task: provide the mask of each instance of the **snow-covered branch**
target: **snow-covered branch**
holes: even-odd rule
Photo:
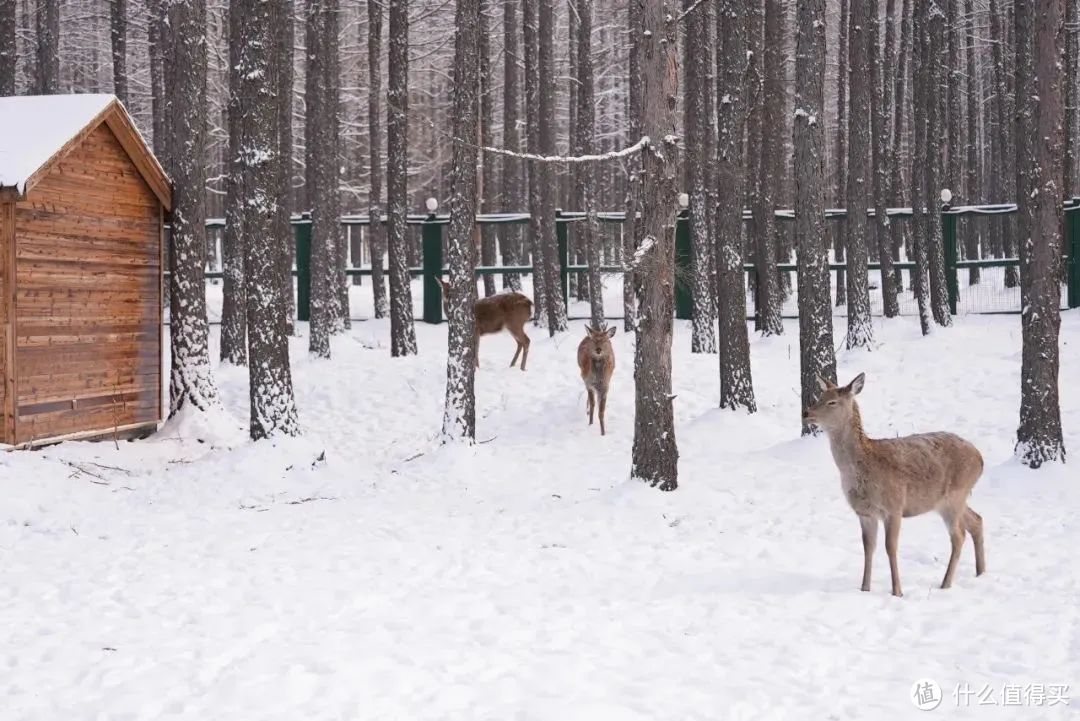
[[[582,163],[612,160],[632,155],[642,151],[650,142],[649,136],[644,136],[634,144],[622,149],[599,154],[589,154],[577,156],[547,156],[529,153],[519,153],[500,148],[485,146],[481,148],[484,152],[536,162],[565,163]]]

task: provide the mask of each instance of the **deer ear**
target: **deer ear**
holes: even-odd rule
[[[855,377],[847,387],[847,390],[853,395],[858,395],[864,387],[865,379],[865,373],[861,373]]]
[[[442,278],[440,277],[436,277],[441,287],[446,291],[449,287],[449,283]]]
[[[617,327],[613,326],[609,328],[608,328],[605,334],[609,337],[607,338],[611,338],[616,334],[617,330]]]
[[[834,385],[825,379],[820,376],[816,376],[816,380],[819,387],[822,392],[827,391],[835,387]]]

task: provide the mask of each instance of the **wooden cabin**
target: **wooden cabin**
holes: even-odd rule
[[[162,342],[163,220],[171,205],[170,182],[122,105],[110,94],[0,97],[0,371],[3,381],[0,385],[0,444],[23,447],[66,439],[132,434],[155,429],[163,416]]]

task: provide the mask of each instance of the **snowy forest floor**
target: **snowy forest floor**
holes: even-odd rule
[[[390,359],[387,321],[363,322],[333,341],[333,361],[309,360],[306,337],[292,340],[293,372],[304,438],[251,444],[238,429],[247,419],[246,371],[221,367],[216,375],[229,418],[184,417],[146,441],[77,443],[0,455],[0,715],[4,721],[75,719],[310,720],[383,719],[581,721],[922,718],[911,699],[913,681],[929,677],[941,685],[947,718],[1057,719],[1080,706],[1080,583],[1077,464],[1080,436],[1080,313],[1063,318],[1061,396],[1071,466],[1027,471],[1011,455],[1019,408],[1020,317],[959,317],[956,327],[921,339],[914,317],[874,323],[879,345],[871,352],[840,352],[840,380],[867,372],[861,403],[867,430],[876,437],[947,428],[978,444],[987,468],[970,501],[987,523],[988,574],[976,580],[970,543],[966,544],[954,588],[938,591],[949,551],[947,533],[936,515],[904,520],[899,555],[905,598],[891,598],[883,542],[878,544],[872,593],[859,592],[862,555],[857,520],[844,501],[825,439],[799,437],[797,325],[788,322],[785,336],[751,341],[758,414],[719,411],[717,358],[690,354],[689,324],[676,323],[674,369],[681,488],[667,495],[628,480],[633,421],[632,338],[619,331],[607,436],[586,425],[585,398],[574,359],[583,322],[553,340],[536,327],[527,372],[507,367],[514,348],[509,335],[482,339],[478,388],[478,446],[437,447],[444,395],[446,327],[418,324],[419,357]],[[1004,707],[1006,685],[1070,684],[1071,705]],[[979,703],[983,686],[991,687],[996,706]]]

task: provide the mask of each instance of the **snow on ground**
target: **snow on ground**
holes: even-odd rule
[[[952,590],[939,591],[950,543],[938,517],[907,518],[899,540],[904,599],[889,596],[887,561],[879,543],[872,593],[858,591],[862,561],[858,522],[845,504],[825,440],[799,437],[797,328],[790,322],[783,337],[753,340],[754,377],[760,412],[750,416],[718,409],[717,357],[690,354],[689,324],[677,322],[675,380],[681,488],[667,495],[628,480],[633,417],[632,338],[620,332],[606,438],[586,425],[584,395],[573,357],[583,323],[553,340],[535,328],[527,373],[507,367],[514,346],[508,335],[482,340],[478,393],[478,446],[437,447],[445,380],[445,326],[417,325],[421,356],[391,360],[385,321],[369,321],[334,339],[332,361],[309,360],[304,337],[291,344],[304,439],[251,444],[195,416],[173,422],[154,438],[134,443],[73,443],[0,457],[0,718],[9,721],[158,719],[576,721],[924,718],[909,698],[916,679],[935,679],[945,697],[936,713],[948,718],[1053,719],[1070,717],[1080,703],[1080,566],[1077,562],[1079,488],[1073,466],[1027,471],[1011,458],[1019,394],[1019,317],[967,317],[923,340],[912,317],[875,325],[879,344],[873,352],[840,353],[841,378],[868,373],[861,403],[868,431],[883,436],[937,428],[960,432],[982,448],[988,467],[970,502],[987,522],[988,575],[977,579],[969,543]],[[1063,320],[1062,404],[1071,459],[1080,451],[1080,314]],[[1006,685],[1070,684],[1071,705],[1002,707]],[[217,375],[226,407],[239,425],[247,418],[245,371],[221,367]],[[998,706],[978,705],[987,684]]]

